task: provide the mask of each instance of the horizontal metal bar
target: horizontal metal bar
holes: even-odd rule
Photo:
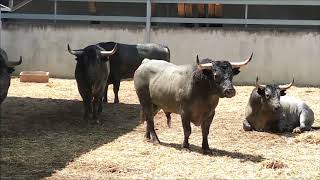
[[[219,24],[246,24],[267,25],[300,25],[319,26],[320,24],[320,20],[291,20],[271,19],[236,19],[216,18],[181,18],[161,17],[152,17],[150,22],[167,23],[198,23]]]
[[[29,14],[11,13],[4,13],[6,14],[2,14],[2,18],[13,19],[29,19],[48,20],[65,20],[84,21],[108,21],[127,22],[145,22],[146,18],[144,17],[123,16],[102,16],[82,15],[64,15],[44,14]]]
[[[182,3],[203,4],[209,4],[213,3],[228,4],[239,4],[260,5],[320,5],[320,1],[318,0],[152,0],[152,3]],[[97,2],[117,2],[136,3],[146,3],[146,0],[94,0]],[[59,1],[65,1],[82,2],[86,2],[91,0],[56,0]]]
[[[292,20],[270,19],[237,19],[215,18],[186,18],[164,17],[152,17],[150,22],[167,23],[197,23],[220,24],[251,24],[264,25],[262,24],[269,25],[299,25],[320,26],[320,20]],[[31,14],[9,13],[2,14],[2,18],[15,19],[30,19],[53,20],[63,20],[86,21],[102,21],[125,22],[146,22],[146,17],[118,16],[103,16],[81,15],[58,15],[54,16],[53,14]]]

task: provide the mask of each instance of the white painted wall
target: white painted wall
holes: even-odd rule
[[[294,73],[296,85],[309,85],[320,86],[320,31],[312,31],[302,30],[296,31],[290,30],[286,31],[266,30],[250,30],[202,28],[201,29],[193,28],[190,29],[175,27],[170,28],[158,28],[152,29],[151,36],[151,41],[157,43],[168,45],[171,51],[171,61],[176,64],[181,64],[194,63],[197,53],[202,58],[211,58],[215,60],[222,60],[239,61],[243,60],[249,56],[251,52],[254,52],[253,60],[247,67],[243,68],[241,73],[234,79],[237,84],[253,84],[257,73],[265,83],[285,83],[290,82]],[[131,44],[142,43],[145,37],[144,26],[109,27],[105,27],[77,25],[60,25],[56,26],[52,25],[40,25],[12,24],[3,26],[2,37],[2,48],[6,50],[10,59],[15,60],[21,55],[24,59],[23,64],[17,68],[17,72],[24,70],[42,70],[49,71],[52,76],[73,78],[75,65],[74,57],[67,52],[66,46],[69,42],[72,48],[82,48],[89,44],[105,41],[114,41]]]

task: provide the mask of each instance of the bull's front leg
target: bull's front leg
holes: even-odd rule
[[[203,121],[202,122],[201,126],[202,132],[202,153],[205,154],[212,154],[212,152],[209,147],[208,140],[208,138],[210,126],[212,122],[215,112],[212,112],[209,116],[208,118]]]
[[[91,97],[85,97],[87,98],[83,98],[84,110],[85,110],[83,118],[84,121],[88,122],[90,117],[90,115],[92,112],[92,110]]]
[[[108,97],[107,99],[108,95],[108,83],[105,87],[105,93],[103,101],[107,103],[108,103]]]
[[[301,133],[305,131],[310,131],[311,129],[311,127],[314,121],[314,118],[313,113],[311,117],[310,115],[305,113],[301,113],[300,116],[299,123],[300,123],[299,127],[295,127],[293,130],[293,133]]]
[[[95,120],[98,124],[99,122],[99,120],[97,118],[97,111],[98,109],[97,108],[99,100],[100,99],[95,97],[93,101],[93,120]]]
[[[186,148],[188,149],[190,147],[189,142],[189,137],[191,133],[191,126],[190,115],[189,115],[185,113],[183,113],[182,115],[181,113],[182,127],[183,125],[184,136],[184,140],[182,146],[182,148]]]

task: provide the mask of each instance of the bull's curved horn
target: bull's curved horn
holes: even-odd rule
[[[117,48],[117,42],[114,47],[111,51],[107,51],[103,50],[105,51],[100,51],[100,52],[103,57],[107,57],[112,55],[116,52]]]
[[[249,58],[242,62],[230,62],[230,63],[232,66],[232,68],[239,68],[247,64],[251,61],[253,55],[253,51],[251,55]]]
[[[81,56],[84,52],[83,50],[71,50],[70,46],[69,45],[68,43],[67,47],[70,54],[77,56]]]
[[[266,85],[262,85],[259,83],[259,79],[257,75],[256,77],[256,81],[255,84],[257,88],[262,88],[262,89],[266,87]]]
[[[20,56],[20,58],[18,62],[6,62],[6,65],[9,67],[13,67],[21,64],[22,62],[22,56]]]
[[[293,78],[291,82],[291,83],[284,85],[279,85],[280,90],[284,90],[288,89],[293,85],[294,81],[294,75]]]
[[[199,58],[197,54],[197,61],[196,59],[198,69],[211,69],[212,67],[212,63],[210,63],[200,64]]]

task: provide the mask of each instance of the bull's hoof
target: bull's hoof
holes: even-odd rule
[[[118,104],[119,102],[119,100],[114,100],[114,104]]]
[[[155,145],[159,145],[160,143],[160,141],[156,138],[152,138],[150,141]]]
[[[190,147],[189,143],[185,143],[185,141],[182,145],[182,149],[189,149]]]
[[[147,141],[149,141],[151,138],[150,133],[146,133],[145,136],[144,136]]]
[[[211,149],[202,149],[202,154],[207,155],[212,155],[212,153],[213,153]]]
[[[293,133],[302,133],[303,132],[300,127],[297,127],[293,129]]]

